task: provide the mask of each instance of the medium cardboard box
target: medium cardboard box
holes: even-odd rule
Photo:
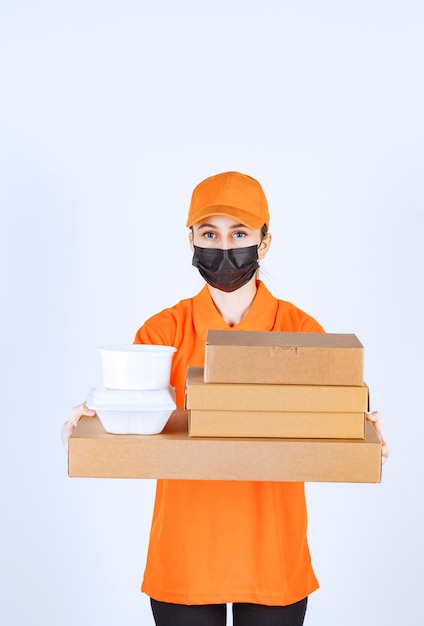
[[[98,418],[82,418],[69,438],[68,471],[70,477],[136,478],[276,481],[377,483],[381,481],[381,443],[371,423],[367,419],[365,438],[351,440],[271,439],[239,438],[235,439],[193,438],[188,437],[187,411],[180,409],[173,413],[163,432],[157,435],[114,435],[106,432]]]
[[[368,410],[368,388],[364,383],[356,386],[328,385],[285,384],[205,383],[202,367],[189,366],[187,370],[185,393],[185,409],[242,411],[320,412],[363,413]]]
[[[205,360],[204,381],[210,383],[299,384],[314,385],[363,385],[364,349],[355,334],[308,333],[298,332],[271,332],[220,330],[208,330],[205,351]]]
[[[365,419],[364,413],[308,412],[250,411],[228,411],[224,410],[216,411],[191,409],[188,414],[188,431],[190,437],[232,437],[305,438],[331,438],[352,439],[364,437]]]

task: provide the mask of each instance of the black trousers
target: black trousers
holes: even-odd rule
[[[151,604],[156,626],[226,626],[226,604],[197,605],[184,605],[162,602],[151,599]],[[236,603],[232,604],[234,626],[303,626],[307,603],[307,598],[293,604],[285,606],[270,606],[246,603]]]

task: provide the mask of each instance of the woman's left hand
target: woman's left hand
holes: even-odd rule
[[[381,415],[377,410],[372,412],[366,413],[366,417],[372,422],[375,429],[381,441],[382,445],[382,463],[384,464],[389,456],[390,452],[386,439],[385,435]]]

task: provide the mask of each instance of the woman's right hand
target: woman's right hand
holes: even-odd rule
[[[63,425],[61,429],[61,439],[66,451],[68,451],[68,440],[72,432],[75,428],[79,420],[84,416],[90,417],[94,417],[97,413],[93,410],[88,408],[85,402],[81,404],[72,408],[68,420]]]

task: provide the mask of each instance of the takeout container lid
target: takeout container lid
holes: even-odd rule
[[[154,411],[175,410],[176,406],[175,399],[175,389],[172,387],[154,390],[123,390],[107,389],[103,387],[95,387],[90,390],[86,399],[86,403],[88,407],[97,411],[102,409],[112,411]]]
[[[148,435],[160,433],[163,429],[176,407],[175,400],[175,389],[171,387],[165,389],[136,391],[118,390],[112,390],[99,387],[90,390],[86,400],[87,406],[95,410],[103,426],[107,432],[115,434],[133,434]]]

